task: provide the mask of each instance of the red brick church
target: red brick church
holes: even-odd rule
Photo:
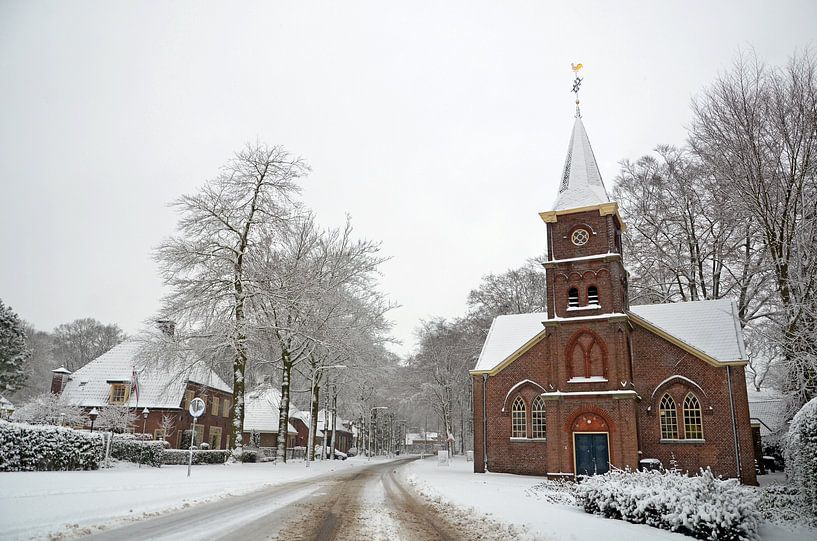
[[[539,214],[547,226],[547,312],[501,316],[494,320],[475,368],[471,372],[473,389],[475,472],[491,471],[559,477],[608,472],[610,467],[636,469],[641,462],[671,464],[692,472],[707,466],[720,475],[756,485],[753,445],[744,373],[747,357],[735,305],[730,299],[654,305],[628,306],[628,276],[624,266],[621,235],[626,227],[605,188],[581,118],[577,113],[556,203],[551,210]]]

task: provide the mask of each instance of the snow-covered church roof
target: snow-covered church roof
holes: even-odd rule
[[[138,408],[180,408],[182,399],[188,381],[230,393],[232,389],[212,370],[199,364],[194,364],[182,361],[171,361],[147,362],[139,356],[143,344],[135,340],[128,340],[118,345],[74,372],[65,386],[62,393],[69,403],[85,407],[107,406],[112,383],[130,383],[134,369],[138,372],[139,393]],[[129,407],[137,407],[137,400],[132,392],[126,404]]]
[[[245,400],[245,413],[243,430],[247,432],[252,431],[272,433],[277,433],[279,426],[279,422],[281,395],[280,391],[267,383],[247,393]],[[290,402],[289,413],[290,417],[297,414],[298,410]],[[287,433],[298,433],[291,424],[287,423]]]
[[[574,123],[564,167],[558,194],[552,210],[557,211],[609,203],[610,200],[602,180],[600,172],[586,132],[581,117],[577,116]]]
[[[718,363],[743,362],[747,358],[736,308],[732,300],[726,299],[633,306],[627,314],[632,320],[704,358],[713,360]],[[497,316],[493,322],[473,372],[481,373],[493,371],[505,362],[525,350],[537,340],[544,329],[544,322],[549,320],[546,312]],[[561,322],[568,323],[571,318],[560,318]]]

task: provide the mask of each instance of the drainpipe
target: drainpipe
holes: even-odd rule
[[[729,391],[730,408],[732,423],[734,444],[736,456],[736,463],[738,478],[741,483],[743,482],[741,462],[741,454],[740,444],[737,431],[737,424],[732,382],[731,370],[731,366],[727,366],[727,379]]]
[[[488,374],[482,374],[482,410],[483,432],[483,464],[484,472],[488,471],[487,442],[487,418],[486,414],[487,410],[486,403],[486,390]]]

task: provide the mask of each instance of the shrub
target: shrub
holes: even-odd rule
[[[723,480],[716,478],[708,469],[695,476],[689,477],[676,471],[659,471],[637,472],[615,470],[603,475],[586,478],[577,488],[577,500],[586,512],[635,523],[644,524],[706,540],[756,540],[761,516],[757,510],[758,496],[754,490],[740,485],[737,480]]]
[[[253,463],[258,462],[258,452],[254,450],[250,450],[244,449],[241,454],[239,458],[240,462],[245,463]]]
[[[162,455],[165,447],[165,443],[161,441],[147,441],[131,437],[123,437],[119,435],[115,435],[111,443],[111,456],[118,459],[159,467],[163,464]]]
[[[799,489],[800,495],[809,512],[813,515],[817,515],[817,398],[814,398],[803,406],[803,408],[793,417],[786,440],[786,472],[793,485]]]
[[[104,459],[104,449],[103,436],[98,433],[88,433],[62,427],[42,425],[32,425],[0,421],[0,471],[84,470],[97,469]]]
[[[194,450],[192,464],[223,464],[230,455],[230,450]],[[188,464],[189,456],[189,450],[181,449],[166,449],[162,455],[162,463],[168,465],[184,465]]]

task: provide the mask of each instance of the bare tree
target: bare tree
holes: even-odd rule
[[[230,351],[232,359],[233,409],[229,443],[232,449],[240,450],[244,415],[245,370],[251,354],[249,340],[253,332],[247,312],[248,301],[255,293],[255,282],[248,277],[253,260],[270,250],[270,240],[276,238],[297,207],[293,197],[299,190],[298,179],[306,174],[308,167],[300,159],[292,157],[281,146],[248,145],[234,156],[217,177],[209,181],[195,194],[182,196],[174,204],[181,216],[178,225],[178,235],[170,238],[160,245],[155,255],[165,282],[172,290],[164,301],[163,315],[172,319],[189,322],[193,338],[217,352]]]
[[[731,193],[738,197],[746,217],[756,222],[769,257],[780,307],[776,319],[781,329],[780,356],[788,370],[787,390],[798,394],[801,404],[817,393],[817,373],[806,359],[814,356],[813,336],[816,328],[812,302],[817,286],[817,186],[817,63],[812,52],[792,56],[784,68],[767,67],[756,56],[740,55],[730,71],[721,75],[693,104],[694,119],[690,132],[690,144],[706,165],[723,180]]]
[[[92,318],[83,318],[57,326],[54,330],[54,355],[58,361],[70,371],[75,371],[94,359],[105,353],[126,339],[125,333],[115,324],[104,324]]]

